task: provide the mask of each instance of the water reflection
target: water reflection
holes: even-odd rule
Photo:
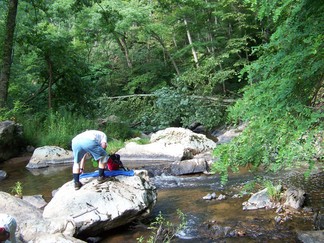
[[[55,190],[61,186],[66,182],[71,179],[71,166],[55,167],[50,167],[42,169],[36,170],[30,170],[25,167],[28,163],[29,157],[24,160],[12,163],[12,161],[7,161],[0,164],[0,170],[6,171],[8,177],[4,180],[0,182],[0,190],[10,193],[12,189],[17,181],[21,182],[23,187],[23,195],[31,195],[42,194],[45,200],[49,202],[52,197],[52,191]]]

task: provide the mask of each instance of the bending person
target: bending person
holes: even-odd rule
[[[107,143],[107,138],[106,134],[100,131],[96,130],[88,130],[79,134],[72,139],[72,149],[74,158],[73,169],[73,173],[74,185],[76,190],[81,189],[82,185],[79,180],[80,174],[83,173],[84,167],[85,162],[87,154],[90,154],[98,163],[99,169],[99,173],[98,182],[101,183],[105,181],[106,179],[104,175],[104,170],[109,156],[106,151]]]

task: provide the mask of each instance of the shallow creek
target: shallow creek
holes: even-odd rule
[[[177,222],[177,209],[181,210],[186,216],[187,222],[187,228],[179,233],[175,242],[260,242],[298,242],[296,232],[300,230],[313,230],[312,212],[308,213],[302,211],[289,215],[289,220],[282,224],[276,224],[274,219],[276,215],[275,210],[242,211],[242,203],[248,200],[249,194],[239,198],[232,198],[233,195],[239,193],[243,184],[253,179],[250,173],[244,172],[237,174],[231,175],[228,185],[224,188],[220,183],[219,177],[214,175],[172,176],[157,176],[151,179],[158,189],[158,199],[151,216],[144,224],[153,219],[161,212],[168,221]],[[71,166],[56,167],[43,170],[29,171],[25,167],[28,162],[29,157],[22,157],[0,164],[0,169],[7,172],[8,178],[0,182],[0,190],[10,193],[12,188],[18,180],[23,184],[23,195],[42,195],[47,202],[51,201],[52,191],[71,179]],[[324,209],[324,173],[322,172],[306,181],[299,174],[293,175],[287,179],[287,174],[276,175],[276,179],[280,179],[286,184],[299,185],[308,193],[307,206],[316,211]],[[141,224],[135,223],[130,225],[104,233],[100,242],[136,242],[136,238],[141,236],[148,237],[150,232]],[[226,199],[221,201],[213,200],[208,201],[201,198],[212,192],[226,195]],[[86,167],[88,171],[94,169]],[[273,178],[271,175],[266,175]]]

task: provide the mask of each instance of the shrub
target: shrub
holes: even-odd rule
[[[269,196],[271,200],[276,202],[280,200],[281,196],[281,194],[282,186],[280,184],[276,186],[271,182],[271,181],[268,180],[264,181],[264,184],[267,189],[268,196]]]
[[[94,122],[83,117],[78,116],[68,112],[50,112],[46,114],[39,113],[32,116],[30,115],[26,117],[20,119],[20,123],[22,123],[24,130],[24,136],[27,142],[35,146],[55,145],[66,149],[70,148],[70,144],[73,137],[79,133],[87,129],[92,128],[97,128]]]
[[[16,196],[22,198],[23,194],[23,187],[21,182],[18,181],[14,184],[16,185],[12,187],[11,193]]]
[[[149,229],[152,230],[152,235],[146,240],[146,243],[165,242],[171,242],[171,240],[175,237],[176,233],[185,228],[187,223],[186,221],[185,214],[178,209],[177,212],[178,218],[180,222],[176,223],[173,223],[165,219],[161,212],[160,211],[158,215],[155,219],[150,225]],[[145,240],[143,236],[137,238],[137,242],[141,243],[145,243],[144,239]]]

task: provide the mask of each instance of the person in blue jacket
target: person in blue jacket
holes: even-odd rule
[[[72,148],[74,159],[73,168],[73,172],[74,186],[76,190],[81,189],[82,185],[79,180],[81,172],[83,174],[84,166],[87,154],[89,154],[98,162],[99,172],[98,183],[103,183],[106,179],[104,175],[104,171],[106,166],[107,160],[110,158],[106,151],[107,143],[107,138],[106,134],[101,131],[95,130],[88,130],[81,133],[76,136],[72,139]]]

